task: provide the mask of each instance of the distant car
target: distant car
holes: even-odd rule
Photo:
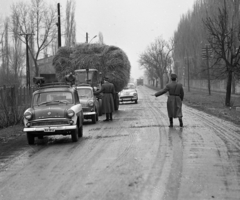
[[[77,88],[78,93],[79,97],[83,110],[84,119],[91,119],[94,124],[98,121],[98,117],[101,113],[101,109],[100,100],[99,102],[95,95],[94,97],[93,88],[88,84],[81,84],[76,86]]]
[[[43,136],[56,135],[70,135],[73,142],[77,142],[79,137],[82,137],[83,133],[83,110],[79,100],[78,94],[76,88],[66,84],[67,85],[59,84],[55,83],[55,84],[42,85],[32,94],[32,98],[31,107],[27,109],[24,113],[24,127],[23,131],[26,132],[27,136],[28,144],[32,145],[35,141],[35,137],[43,138]]]
[[[129,83],[119,94],[119,102],[121,103],[129,101],[134,102],[137,104],[138,100],[138,93],[136,87],[134,83]]]

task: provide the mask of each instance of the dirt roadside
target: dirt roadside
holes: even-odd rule
[[[240,107],[240,95],[232,95],[232,99],[233,105],[231,109],[224,106],[225,97],[225,93],[219,93],[213,92],[210,96],[207,91],[202,90],[190,89],[189,93],[186,87],[184,91],[185,93],[184,99],[183,103],[186,105],[205,112],[212,115],[216,116],[222,119],[230,121],[236,124],[236,125],[240,125],[240,111],[236,111],[236,107]],[[5,144],[12,140],[24,135],[26,134],[21,130],[23,130],[23,126],[24,125],[20,124],[18,125],[17,125],[6,128],[0,130],[0,145]],[[153,87],[149,87],[155,90],[159,90],[159,88]]]

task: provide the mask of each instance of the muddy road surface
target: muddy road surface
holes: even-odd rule
[[[101,116],[98,124],[85,123],[83,137],[76,143],[72,143],[70,136],[58,136],[45,138],[41,140],[37,140],[36,145],[28,146],[26,140],[20,137],[18,142],[23,145],[18,145],[18,151],[11,146],[12,150],[11,158],[3,158],[8,161],[0,168],[0,200],[56,200],[71,200],[75,199],[88,200],[128,200],[132,199],[141,200],[157,200],[161,199],[172,200],[207,200],[211,199],[224,200],[240,200],[240,128],[230,123],[183,105],[184,127],[180,129],[178,120],[174,118],[174,128],[169,128],[166,106],[167,97],[163,96],[156,98],[149,95],[155,92],[147,87],[138,87],[139,99],[138,104],[127,104],[120,105],[119,111],[114,113],[112,122],[103,122],[106,116]]]

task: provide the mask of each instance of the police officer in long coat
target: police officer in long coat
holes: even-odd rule
[[[179,118],[180,127],[183,127],[183,123],[182,116],[183,118],[182,111],[182,103],[184,96],[184,91],[182,85],[182,84],[176,82],[177,76],[176,74],[171,74],[171,83],[167,84],[165,88],[161,90],[154,94],[155,97],[161,96],[163,94],[167,92],[169,93],[169,94],[167,102],[167,107],[170,124],[169,127],[173,127],[173,118]]]
[[[104,81],[100,90],[93,93],[97,95],[98,94],[103,93],[102,102],[102,112],[106,114],[106,119],[103,121],[107,121],[111,120],[112,122],[112,113],[114,110],[114,98],[115,88],[113,84],[109,82],[109,78],[107,77],[105,77]]]

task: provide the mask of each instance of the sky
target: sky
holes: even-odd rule
[[[154,42],[157,37],[161,37],[167,41],[173,37],[174,33],[177,29],[181,16],[191,10],[195,1],[196,0],[84,0],[75,0],[76,6],[75,14],[77,31],[77,43],[86,42],[86,31],[89,36],[89,41],[93,43],[98,41],[98,37],[94,38],[93,37],[101,32],[103,36],[104,44],[116,46],[120,48],[126,53],[131,64],[131,77],[136,79],[142,76],[144,71],[140,67],[138,62],[140,54],[144,52],[149,45]],[[23,1],[30,1],[28,0],[0,0],[0,16],[4,17],[9,15],[11,6],[14,2]],[[61,15],[65,15],[65,9],[67,0],[44,0],[48,3],[56,4],[56,11],[58,2],[62,6],[60,7]]]

